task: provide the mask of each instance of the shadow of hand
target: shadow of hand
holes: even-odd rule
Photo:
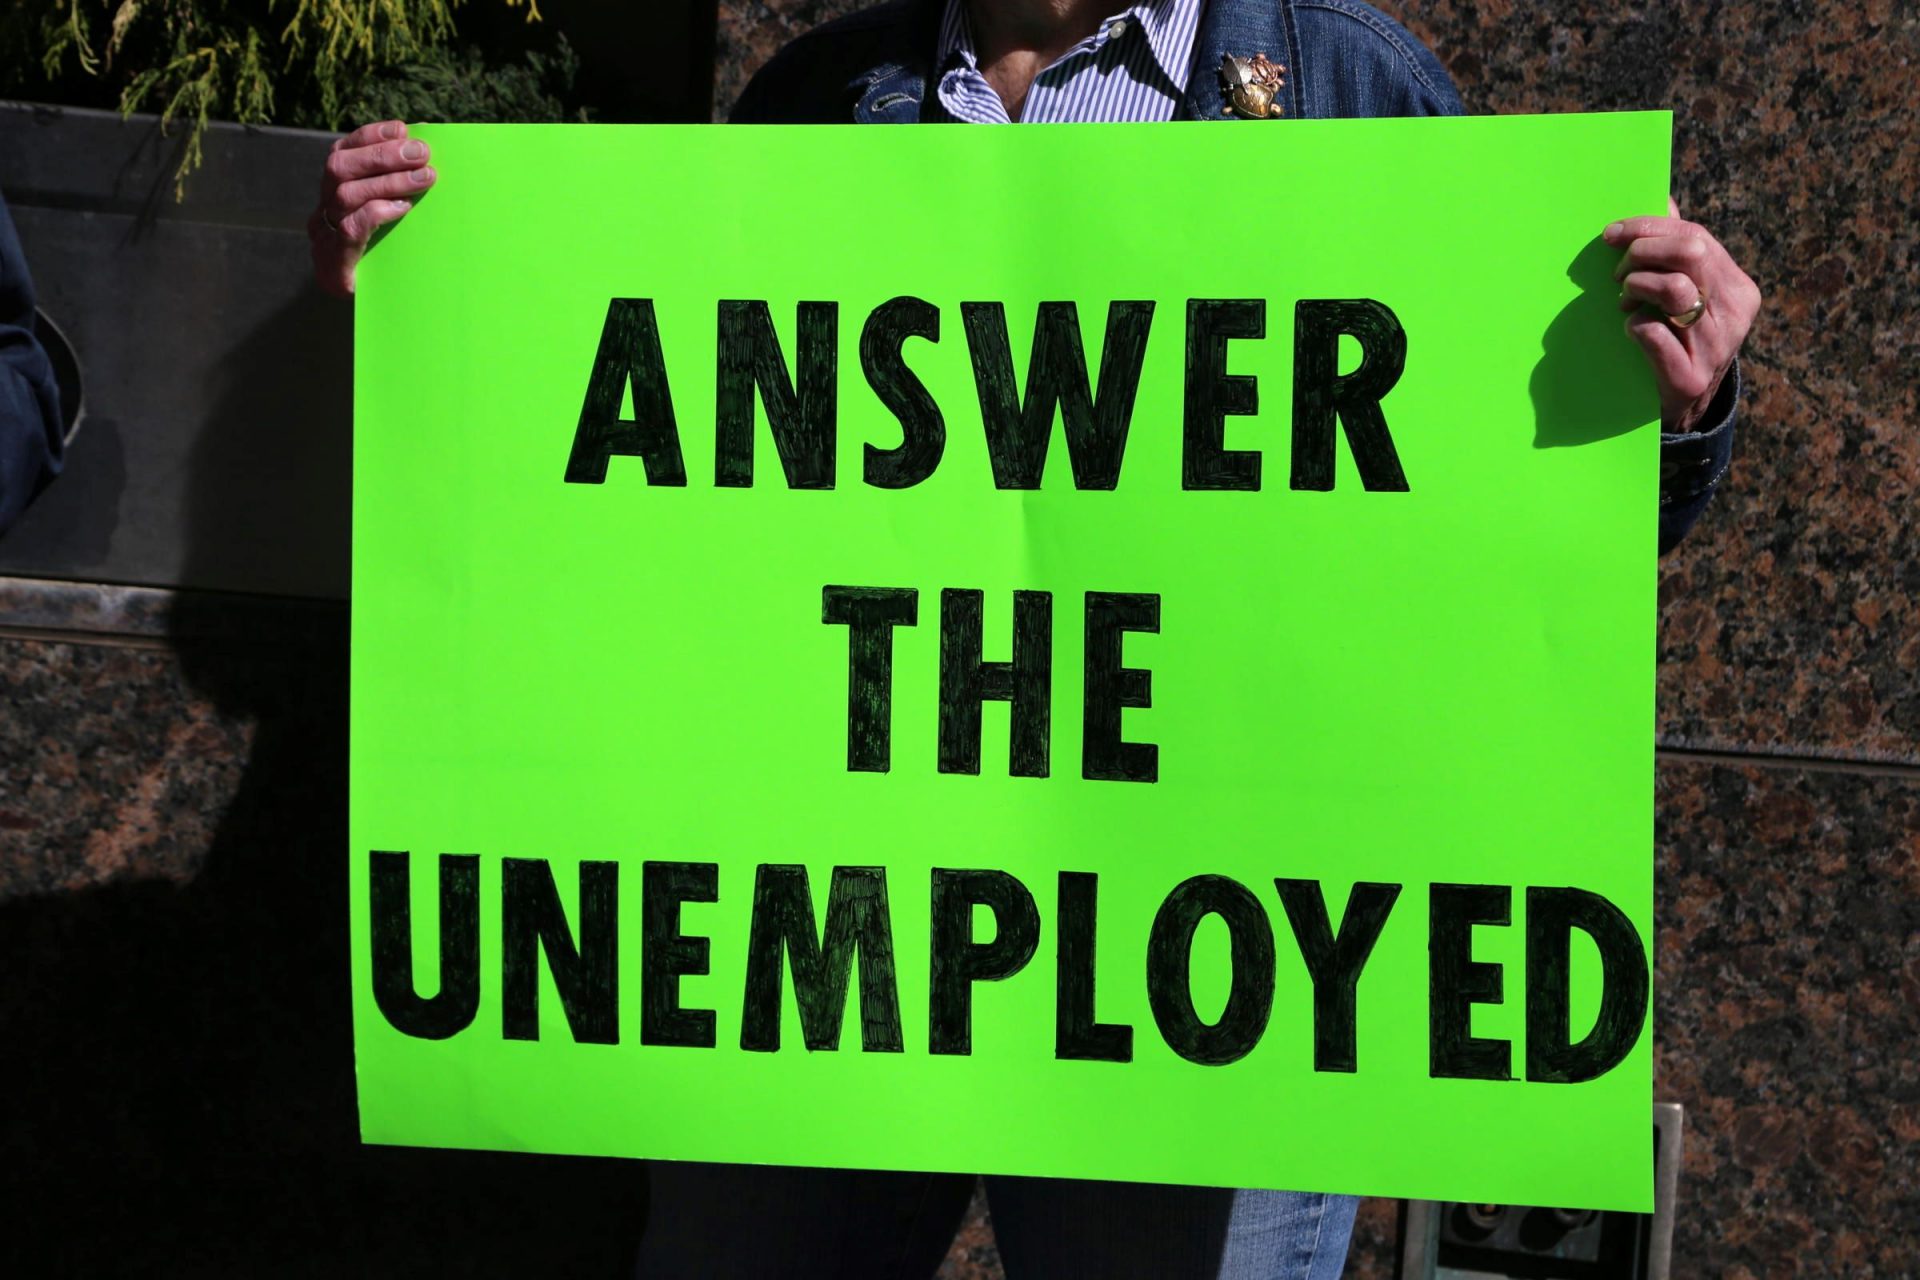
[[[1554,318],[1542,337],[1543,353],[1530,378],[1529,388],[1535,411],[1535,448],[1548,448],[1581,445],[1607,439],[1638,428],[1659,412],[1650,376],[1639,364],[1639,351],[1622,334],[1622,313],[1618,310],[1619,286],[1612,276],[1620,254],[1597,237],[1590,241],[1568,267],[1568,275],[1582,291]]]

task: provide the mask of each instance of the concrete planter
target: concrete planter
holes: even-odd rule
[[[64,330],[85,370],[87,421],[75,439],[65,473],[0,541],[0,575],[340,599],[347,594],[349,556],[351,309],[310,286],[304,232],[329,134],[215,124],[204,140],[206,161],[176,201],[172,176],[185,133],[147,117],[0,102],[0,185],[17,223],[43,308]]]

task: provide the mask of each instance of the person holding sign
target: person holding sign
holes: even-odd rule
[[[1097,0],[898,0],[810,32],[780,52],[747,87],[731,118],[736,123],[871,123],[1329,118],[1460,114],[1464,109],[1444,68],[1411,34],[1369,6],[1342,0],[1299,5],[1290,0],[1147,0],[1115,15]],[[1624,253],[1618,275],[1628,331],[1645,352],[1661,398],[1663,429],[1660,548],[1673,548],[1701,515],[1730,462],[1741,385],[1736,357],[1761,303],[1760,290],[1708,229],[1681,218],[1670,202],[1669,215],[1625,218],[1604,228],[1604,240]],[[401,218],[437,179],[425,142],[408,139],[403,121],[366,124],[338,141],[325,164],[320,201],[308,224],[315,279],[328,292],[350,297],[356,265],[376,230]],[[1254,55],[1269,69],[1288,66],[1274,50],[1290,50],[1295,71],[1269,70],[1275,88],[1245,82]]]
[[[1217,121],[1272,128],[1276,119],[1460,115],[1459,97],[1438,60],[1392,20],[1353,0],[1149,0],[1118,9],[1119,0],[897,0],[811,32],[782,51],[749,85],[731,117],[738,123],[944,123]],[[642,1275],[928,1275],[944,1252],[973,1186],[971,1176],[783,1169],[716,1165],[657,1165]],[[1341,1272],[1356,1205],[1349,1196],[998,1177],[988,1181],[998,1239],[1010,1275],[1327,1278]],[[1670,208],[1667,216],[1631,216],[1594,231],[1619,252],[1620,303],[1658,387],[1664,432],[1659,516],[1663,551],[1677,542],[1699,515],[1727,467],[1740,391],[1736,355],[1759,307],[1759,291],[1715,237]],[[330,292],[351,295],[356,265],[376,230],[404,216],[438,178],[425,144],[391,121],[366,125],[341,139],[327,159],[319,204],[309,222],[315,278]],[[1196,210],[1197,221],[1223,216],[1209,201]]]

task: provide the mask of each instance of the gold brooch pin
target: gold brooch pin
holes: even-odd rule
[[[1227,101],[1222,113],[1250,119],[1279,118],[1285,111],[1278,101],[1279,91],[1284,85],[1285,66],[1270,61],[1262,51],[1248,59],[1225,53],[1219,71],[1222,91]]]

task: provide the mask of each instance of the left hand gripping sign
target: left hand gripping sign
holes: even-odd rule
[[[368,1141],[680,1159],[1030,1174],[1645,1210],[1649,1208],[1651,800],[1657,403],[1608,296],[1584,288],[1600,227],[1665,200],[1670,121],[1648,115],[982,130],[439,127],[426,131],[446,180],[362,265],[357,313],[351,840],[356,1044],[363,1130]],[[1259,222],[1213,217],[1184,198],[1222,168],[1289,173],[1285,200]],[[1462,243],[1500,242],[1510,289],[1490,308]],[[560,204],[526,195],[534,171],[580,194]]]

